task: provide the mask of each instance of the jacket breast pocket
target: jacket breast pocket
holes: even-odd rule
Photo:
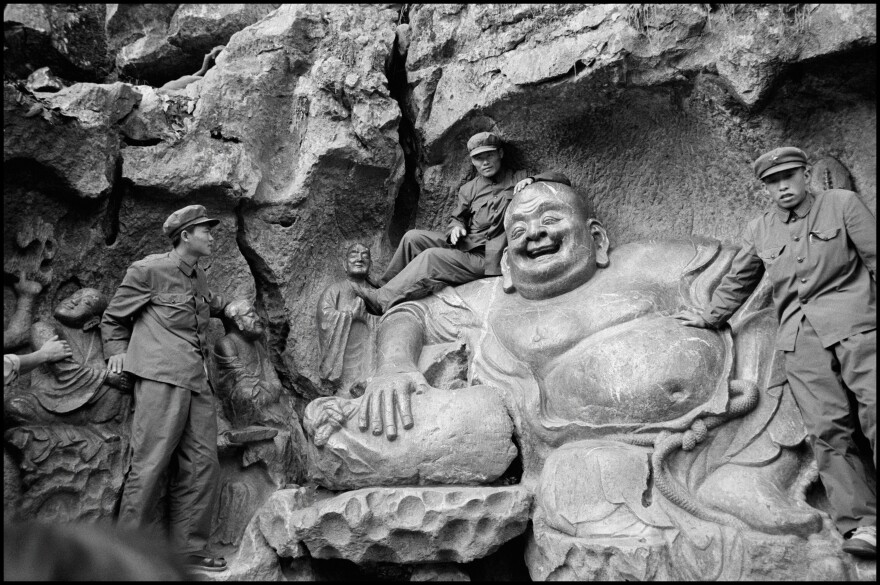
[[[167,293],[159,293],[154,296],[154,300],[157,304],[166,305],[176,305],[188,303],[189,298],[189,294]]]
[[[844,230],[838,226],[822,227],[817,226],[814,230],[810,231],[809,236],[810,253],[815,265],[831,269],[842,268],[848,263],[847,242]]]
[[[171,328],[186,326],[191,321],[192,305],[192,296],[188,294],[170,293],[160,293],[154,295],[152,305],[159,319],[164,326]]]
[[[782,246],[774,247],[770,247],[758,252],[758,255],[768,268],[772,265],[776,263],[778,259],[782,256],[786,246]]]

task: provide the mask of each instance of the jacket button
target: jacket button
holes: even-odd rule
[[[798,257],[797,260],[798,263],[802,263],[804,260],[804,258],[802,257]]]
[[[803,283],[806,283],[807,281],[807,279],[806,278],[802,278],[799,280]]]
[[[805,298],[801,298],[799,299],[802,304],[807,304],[808,300]]]
[[[793,239],[795,241],[799,241],[800,239],[800,237],[798,236],[794,236]]]

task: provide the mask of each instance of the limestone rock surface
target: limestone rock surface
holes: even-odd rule
[[[79,81],[101,81],[112,71],[112,62],[108,56],[106,35],[104,27],[105,15],[105,4],[5,4],[4,9],[4,71],[24,79],[32,72],[47,65],[63,78]]]
[[[873,113],[857,104],[871,102],[873,91],[862,83],[842,84],[830,80],[840,74],[855,81],[861,71],[877,70],[864,51],[876,44],[876,7],[865,5],[533,5],[413,5],[409,12],[409,45],[406,61],[408,118],[413,119],[422,175],[415,226],[435,230],[446,226],[458,186],[473,174],[464,149],[467,138],[478,130],[494,130],[508,143],[507,158],[535,171],[552,168],[566,173],[577,188],[590,193],[598,215],[616,244],[651,237],[697,233],[735,241],[747,219],[762,212],[766,201],[748,163],[774,145],[796,143],[814,159],[836,155],[854,174],[856,188],[873,209],[876,200],[875,139],[863,134],[862,127],[875,128]],[[805,93],[851,104],[838,109],[802,107]],[[703,195],[711,191],[726,202],[722,214]]]
[[[368,488],[340,494],[299,509],[296,500],[303,496],[298,490],[279,490],[258,513],[260,525],[269,545],[283,557],[297,554],[299,543],[306,548],[312,558],[342,558],[359,563],[391,562],[398,563],[452,562],[463,563],[488,555],[504,543],[523,532],[527,526],[531,494],[522,486],[488,487],[434,487]]]

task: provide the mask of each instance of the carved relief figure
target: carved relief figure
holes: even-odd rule
[[[369,281],[369,272],[372,264],[370,249],[362,244],[356,242],[346,249],[343,262],[346,278],[330,285],[319,298],[316,314],[316,321],[321,357],[319,373],[322,379],[337,389],[336,393],[345,397],[361,395],[367,377],[373,372],[375,354],[375,333],[379,318],[369,313],[362,298],[355,294],[352,285],[375,288]]]
[[[218,392],[231,425],[225,432],[234,443],[249,443],[244,455],[245,466],[257,460],[265,461],[273,478],[279,485],[298,480],[303,468],[300,451],[304,441],[298,417],[294,409],[292,396],[283,387],[271,362],[263,339],[264,325],[251,301],[244,299],[231,302],[224,311],[229,332],[215,343],[215,356],[219,375]]]
[[[630,243],[610,253],[607,232],[590,214],[587,201],[565,184],[543,182],[531,184],[514,196],[504,220],[509,245],[501,264],[503,278],[479,280],[393,309],[383,317],[378,336],[379,366],[363,397],[348,402],[332,396],[311,402],[304,425],[315,440],[315,478],[326,485],[359,485],[358,476],[376,484],[412,482],[412,477],[383,478],[372,472],[391,451],[430,455],[436,426],[458,426],[459,414],[474,408],[474,397],[498,394],[512,417],[523,461],[523,483],[535,489],[535,555],[549,554],[548,540],[574,538],[621,543],[634,539],[674,551],[677,575],[703,575],[700,563],[713,562],[735,575],[738,530],[747,526],[766,533],[808,534],[821,528],[819,513],[802,502],[806,471],[801,464],[804,429],[789,397],[781,391],[769,348],[761,346],[773,317],[758,304],[736,333],[684,329],[669,315],[683,308],[703,306],[735,252],[712,241]],[[422,347],[463,338],[475,349],[468,378],[475,386],[452,392],[430,388],[417,366]],[[471,459],[467,446],[496,440],[499,426],[462,429],[446,447],[449,484],[487,464],[485,459]],[[494,407],[479,401],[482,414]],[[747,499],[740,490],[743,485],[750,486]]]
[[[130,379],[124,374],[108,372],[105,364],[99,326],[101,317],[108,301],[104,294],[94,288],[82,288],[57,304],[54,313],[54,319],[35,323],[31,330],[31,345],[37,349],[56,336],[67,342],[71,349],[71,356],[37,368],[32,375],[29,391],[10,398],[5,407],[9,416],[19,424],[45,424],[52,423],[75,424],[101,423],[125,416],[129,401],[127,394],[131,389]]]

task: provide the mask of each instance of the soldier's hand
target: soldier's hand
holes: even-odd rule
[[[395,413],[399,414],[404,429],[411,429],[414,423],[411,408],[411,393],[417,390],[426,390],[430,387],[422,374],[416,370],[411,372],[398,372],[383,374],[379,373],[368,382],[364,395],[360,398],[361,402],[359,411],[358,424],[361,431],[371,428],[373,434],[377,436],[383,434],[383,428],[386,436],[390,441],[396,438],[398,429],[395,419]]]
[[[514,190],[514,195],[520,191],[527,186],[535,182],[534,178],[528,177],[516,183]]]
[[[452,245],[456,245],[459,238],[465,236],[467,232],[465,228],[460,226],[456,226],[451,229],[449,236],[449,240]]]
[[[125,363],[125,353],[121,353],[110,357],[107,361],[108,369],[111,373],[120,374],[123,372]]]
[[[672,316],[679,321],[681,325],[699,328],[703,328],[708,329],[713,327],[699,315],[691,311],[684,310]]]
[[[40,353],[45,362],[52,363],[71,356],[72,354],[71,349],[67,341],[60,341],[58,335],[55,335],[44,343],[39,350]]]
[[[108,384],[126,393],[131,392],[133,387],[131,376],[124,372],[120,373],[109,372],[107,379]]]

